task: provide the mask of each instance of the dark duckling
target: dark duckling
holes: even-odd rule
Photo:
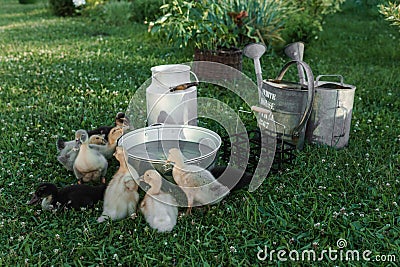
[[[101,126],[93,130],[88,130],[87,132],[89,136],[96,135],[94,134],[100,135],[104,135],[104,137],[107,141],[108,139],[108,135],[113,128],[118,126],[124,129],[130,125],[129,120],[126,116],[125,118],[125,113],[121,112],[118,112],[115,118],[115,125],[113,126]]]
[[[42,200],[41,204],[43,210],[49,210],[61,208],[80,210],[82,208],[90,208],[92,207],[101,200],[103,200],[106,185],[102,184],[97,186],[83,185],[75,185],[67,186],[59,190],[56,185],[52,183],[41,183],[37,188],[31,200],[30,199],[29,205],[33,205],[38,203]]]
[[[242,170],[233,167],[227,166],[214,166],[210,171],[215,178],[222,184],[226,186],[230,189],[231,192],[236,191],[245,187],[249,185],[251,181],[252,177],[252,173],[244,172],[242,175]]]

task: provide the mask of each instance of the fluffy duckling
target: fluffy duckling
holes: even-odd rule
[[[107,159],[111,159],[115,151],[117,144],[118,139],[123,135],[123,130],[124,129],[119,126],[112,128],[108,136],[108,141],[106,145],[95,145],[97,144],[90,145],[90,148],[95,149],[101,153]]]
[[[78,149],[74,149],[76,142],[75,140],[69,141],[65,141],[61,139],[58,139],[57,144],[57,149],[59,152],[59,156],[58,154],[57,159],[68,171],[73,171],[73,165],[76,158],[78,154]],[[89,144],[101,145],[104,146],[107,142],[104,138],[103,136],[97,135],[92,135],[89,139]]]
[[[126,114],[122,112],[118,112],[115,118],[115,122],[114,126],[101,126],[93,130],[89,130],[87,131],[89,135],[90,136],[95,134],[100,135],[104,135],[106,140],[108,140],[108,135],[113,128],[118,126],[124,129],[124,131],[129,128],[130,124],[129,119],[124,115]]]
[[[79,147],[79,151],[73,165],[73,169],[74,173],[78,180],[78,183],[93,181],[97,181],[101,179],[102,183],[105,183],[105,177],[108,167],[108,163],[105,157],[98,151],[89,147],[89,138],[87,132],[84,130],[78,130],[76,133],[76,143],[75,150]]]
[[[144,173],[143,178],[144,182],[145,182],[151,186],[146,193],[146,194],[140,205],[140,210],[144,216],[147,222],[151,227],[151,228],[156,229],[160,232],[168,232],[172,230],[176,224],[177,220],[178,212],[177,203],[174,197],[167,193],[161,191],[162,179],[161,175],[155,170],[148,170]]]
[[[83,208],[89,208],[93,207],[96,203],[103,199],[105,188],[106,190],[106,185],[102,184],[97,186],[81,185],[73,185],[65,187],[59,190],[55,184],[49,183],[41,183],[37,188],[32,198],[29,203],[31,205],[37,204],[42,200],[41,206],[43,210],[50,210],[60,208],[72,208],[76,210]]]
[[[213,176],[222,184],[226,186],[230,189],[231,192],[239,190],[249,185],[252,179],[252,174],[230,166],[214,166],[210,171]]]
[[[167,162],[171,162],[174,164],[172,172],[173,178],[176,183],[186,194],[188,202],[188,206],[187,213],[190,214],[192,206],[195,202],[202,205],[213,204],[218,202],[229,193],[229,188],[218,182],[208,170],[196,165],[185,164],[183,156],[180,150],[176,148],[169,149],[169,152]]]
[[[120,162],[120,166],[107,187],[104,198],[102,215],[97,220],[98,222],[102,222],[109,218],[112,220],[122,219],[135,213],[139,200],[138,185],[136,181],[140,179],[135,169],[128,165],[127,160],[126,162],[127,156],[125,150],[121,147],[117,147],[114,156]]]

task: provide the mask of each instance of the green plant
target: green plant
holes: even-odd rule
[[[161,7],[165,14],[150,25],[151,32],[163,34],[169,42],[178,46],[183,47],[193,44],[195,48],[213,50],[219,47],[229,48],[242,46],[250,42],[270,42],[282,40],[279,32],[284,24],[286,18],[292,9],[283,1],[255,0],[246,1],[240,0],[230,0],[196,1],[192,2],[181,0],[175,0]]]
[[[132,20],[136,22],[142,23],[144,22],[156,20],[158,17],[162,16],[162,10],[159,8],[167,3],[172,2],[169,0],[132,0]]]
[[[191,2],[183,0],[173,0],[172,2],[161,7],[165,14],[154,22],[151,22],[149,28],[152,33],[158,33],[167,39],[170,44],[180,47],[185,47],[189,45],[193,45],[197,48],[208,49],[212,50],[218,47],[229,47],[238,45],[237,32],[237,27],[233,20],[225,11],[224,2],[218,1],[208,1],[204,0]]]
[[[381,4],[377,7],[379,7],[379,12],[384,16],[386,20],[392,23],[392,25],[400,27],[400,2],[398,3],[389,1],[387,4]]]
[[[227,4],[235,13],[239,13],[244,10],[248,14],[244,19],[243,17],[242,27],[246,28],[242,32],[240,43],[244,45],[251,42],[261,42],[265,44],[270,44],[284,42],[281,33],[290,15],[294,13],[297,10],[291,6],[288,1],[253,0],[244,1],[242,0],[226,0]]]

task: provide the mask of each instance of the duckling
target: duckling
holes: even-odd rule
[[[105,177],[108,167],[108,163],[104,156],[98,151],[89,147],[89,140],[87,132],[84,130],[78,130],[76,133],[76,141],[75,150],[79,147],[79,151],[73,165],[73,169],[74,173],[78,180],[78,183],[93,181],[98,181],[101,177],[101,182],[105,184]]]
[[[125,132],[130,127],[130,123],[128,117],[125,116],[125,113],[121,112],[118,112],[115,118],[115,122],[114,126],[101,126],[93,130],[89,130],[87,131],[89,135],[90,136],[96,134],[100,135],[104,135],[106,140],[108,140],[108,135],[109,133],[113,128],[118,126],[124,129]]]
[[[162,176],[155,170],[148,170],[144,173],[143,178],[144,182],[145,182],[151,186],[148,190],[145,196],[140,205],[140,210],[151,227],[151,228],[156,229],[160,232],[171,232],[175,225],[176,225],[178,213],[177,203],[174,197],[167,193],[161,191],[162,180]]]
[[[231,192],[239,190],[249,185],[252,179],[252,174],[230,166],[214,166],[210,171],[213,176],[222,184],[226,186],[230,189]]]
[[[65,187],[59,190],[55,184],[51,183],[41,183],[37,188],[32,198],[29,203],[30,206],[36,204],[42,200],[41,206],[43,210],[50,210],[60,208],[72,208],[76,210],[83,208],[89,208],[93,207],[96,203],[103,199],[104,194],[106,187],[104,184],[96,186],[82,185],[73,185]]]
[[[176,148],[171,148],[167,158],[167,162],[171,162],[174,164],[172,172],[173,178],[176,183],[186,194],[188,202],[187,214],[191,213],[192,205],[196,202],[202,205],[213,204],[218,202],[229,193],[229,188],[218,182],[208,170],[196,165],[185,164],[183,156],[180,150]]]
[[[90,145],[89,144],[90,148],[94,149],[100,152],[107,159],[111,159],[115,151],[117,144],[118,139],[123,135],[123,130],[124,129],[119,126],[112,128],[108,136],[108,141],[106,145],[95,145],[97,144]]]
[[[121,147],[116,147],[116,150],[114,154],[115,158],[120,162],[120,166],[107,187],[104,198],[102,215],[97,220],[98,222],[102,222],[109,218],[112,220],[122,219],[135,213],[139,199],[138,186],[137,181],[139,180],[139,176],[135,169],[130,166],[126,161],[127,157],[125,150]]]
[[[58,157],[57,155],[57,159],[67,170],[72,171],[73,171],[73,164],[78,154],[78,150],[73,148],[75,147],[76,142],[75,140],[69,141],[65,141],[61,139],[58,139],[57,144],[57,149],[59,153]],[[97,135],[92,135],[89,139],[89,144],[92,144],[104,146],[107,142],[104,138],[103,136]]]

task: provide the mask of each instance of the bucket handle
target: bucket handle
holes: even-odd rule
[[[344,84],[344,79],[342,75],[336,74],[331,74],[329,75],[318,75],[316,78],[315,82],[315,86],[317,86],[321,77],[338,77],[340,80],[340,84],[343,88]]]
[[[315,92],[314,83],[314,77],[311,69],[308,64],[303,61],[295,60],[293,60],[287,63],[286,63],[277,77],[276,80],[281,81],[282,79],[289,67],[295,64],[298,66],[301,65],[301,66],[304,70],[306,74],[307,79],[308,91],[307,105],[303,115],[299,123],[293,130],[292,135],[292,139],[296,139],[299,138],[301,130],[302,130],[311,114],[314,96]]]

